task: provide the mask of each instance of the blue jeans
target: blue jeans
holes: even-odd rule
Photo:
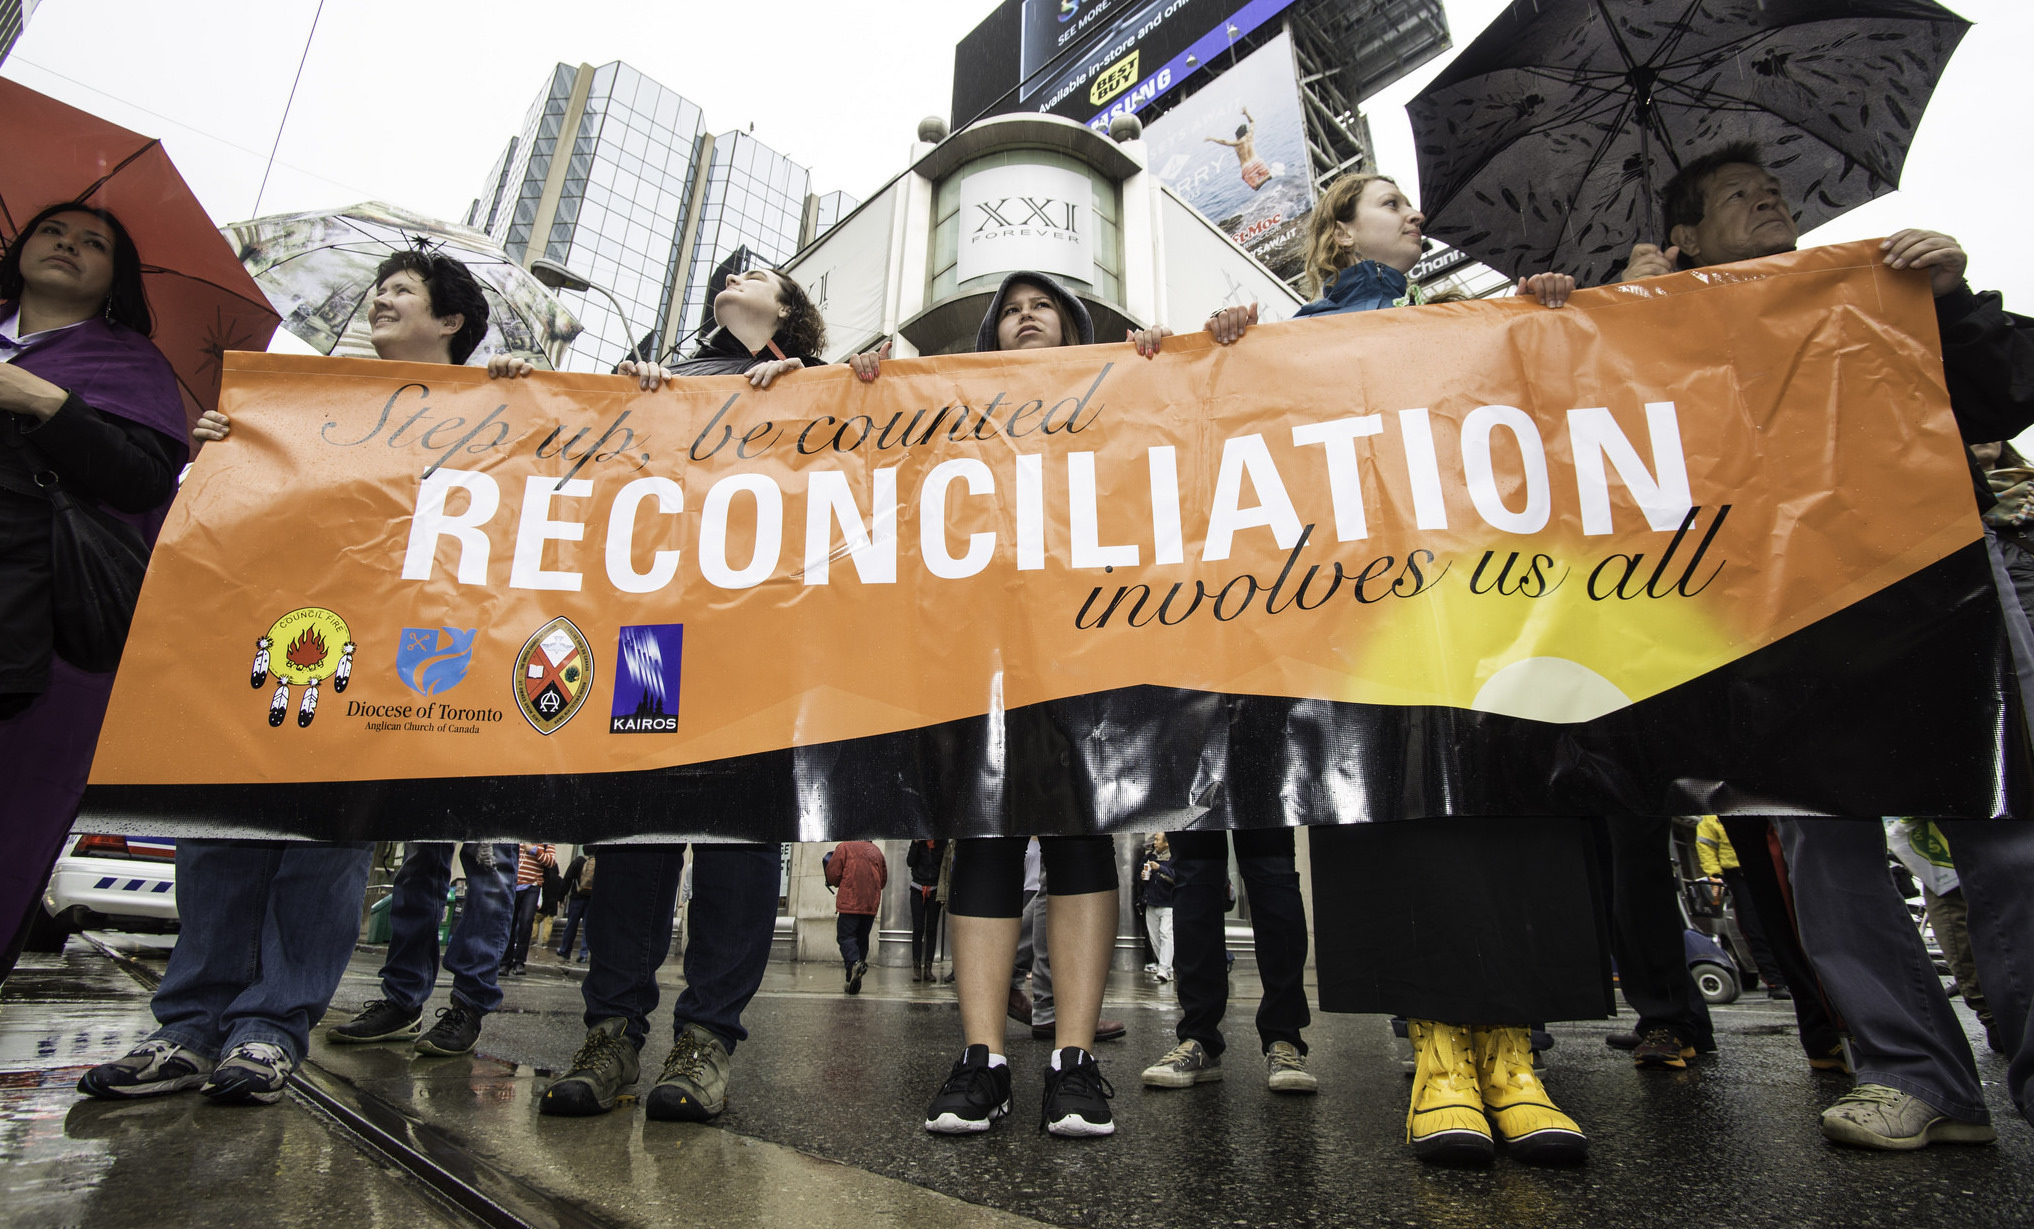
[[[440,965],[438,930],[446,904],[454,844],[435,842],[412,844],[395,878],[390,911],[392,934],[386,960],[379,974],[385,998],[409,1011],[421,1010],[435,987]],[[493,844],[493,867],[480,866],[481,847],[468,842],[461,853],[467,883],[466,904],[443,955],[443,968],[453,976],[452,997],[483,1013],[497,1010],[502,998],[496,976],[508,944],[518,849],[514,843]]]
[[[1788,860],[1801,941],[1833,1005],[1851,1029],[1857,1081],[1887,1085],[1916,1096],[1955,1119],[1987,1123],[1989,1117],[1973,1055],[1908,910],[1887,875],[1884,830],[1870,819],[1775,819]],[[2023,1115],[2030,1115],[2029,1082],[2034,1075],[2034,1017],[2029,1017],[2034,981],[2034,822],[2002,820],[1940,820],[1968,904],[1970,936],[1980,979],[2009,1053],[2007,1088]]]
[[[151,1006],[160,1026],[152,1037],[170,1040],[214,1059],[235,1045],[252,1042],[275,1043],[299,1063],[307,1051],[310,1027],[323,1016],[352,955],[371,858],[370,843],[183,839],[176,848],[177,898],[182,930]]]
[[[739,1017],[758,988],[767,965],[777,914],[781,852],[776,844],[694,844],[696,862],[688,920],[689,941],[682,966],[686,986],[674,1008],[674,1034],[695,1022],[718,1036],[730,1052],[747,1036]],[[640,1048],[648,1034],[648,1018],[660,999],[655,974],[668,954],[686,845],[603,845],[599,873],[600,908],[586,915],[591,966],[582,987],[587,1027],[615,1017],[625,1018],[627,1037]]]
[[[870,937],[876,915],[842,913],[837,915],[837,943],[845,966],[850,972],[857,963],[867,960],[870,954]]]
[[[591,897],[570,896],[566,901],[566,918],[558,952],[562,957],[569,959],[573,958],[575,938],[579,941],[580,954],[585,954],[586,940],[582,925]]]

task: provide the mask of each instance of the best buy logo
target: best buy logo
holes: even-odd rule
[[[1104,70],[1097,77],[1090,89],[1090,102],[1098,107],[1131,86],[1139,79],[1139,51],[1133,50],[1127,57]]]

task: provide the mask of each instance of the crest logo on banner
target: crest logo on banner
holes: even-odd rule
[[[403,683],[418,694],[428,696],[451,689],[463,681],[470,667],[473,646],[478,629],[434,628],[402,628],[395,669]]]
[[[617,656],[618,666],[609,733],[671,733],[677,730],[683,624],[627,626],[620,628]]]
[[[277,680],[267,719],[272,727],[281,727],[289,707],[291,685],[304,686],[296,722],[301,729],[309,726],[316,715],[321,681],[332,678],[334,690],[342,693],[349,683],[355,646],[345,619],[329,609],[307,606],[290,611],[275,621],[264,635],[258,637],[250,675],[250,686],[259,691],[273,674]]]
[[[594,660],[590,645],[579,628],[562,615],[539,627],[528,639],[516,659],[513,687],[519,709],[537,731],[548,736],[568,722],[583,706],[593,680]]]

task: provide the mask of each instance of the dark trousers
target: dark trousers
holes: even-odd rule
[[[1689,973],[1683,935],[1686,928],[1679,906],[1680,885],[1671,858],[1671,821],[1667,817],[1611,816],[1607,821],[1611,851],[1611,943],[1622,995],[1639,1017],[1637,1031],[1642,1034],[1655,1027],[1669,1027],[1685,1042],[1706,1050],[1715,1047],[1708,1007]]]
[[[580,940],[581,951],[586,947],[581,929],[591,897],[575,896],[566,898],[566,919],[558,953],[567,959],[573,958],[575,938]]]
[[[1757,915],[1767,947],[1783,982],[1792,991],[1799,1036],[1804,1051],[1811,1059],[1826,1057],[1841,1042],[1841,1030],[1828,1007],[1814,968],[1801,945],[1769,839],[1770,821],[1759,817],[1725,817],[1722,821],[1733,848],[1737,851],[1745,894],[1739,897],[1736,884],[1731,888],[1738,905],[1741,925],[1747,912]]]
[[[1721,877],[1728,892],[1733,914],[1758,974],[1769,987],[1786,987],[1788,983],[1766,938],[1762,921],[1755,907],[1751,904],[1748,884],[1742,868],[1726,868],[1721,871]]]
[[[913,884],[910,893],[912,924],[911,940],[914,966],[922,966],[937,959],[937,951],[940,917],[942,905],[928,886]]]
[[[718,1036],[730,1052],[747,1036],[740,1015],[760,985],[770,953],[779,896],[780,850],[776,844],[701,844],[694,846],[696,862],[683,967],[685,985],[674,1010],[674,1034],[695,1022]],[[649,1016],[660,1000],[655,974],[670,952],[675,907],[686,851],[686,845],[629,845],[602,846],[598,888],[602,907],[586,914],[590,964],[582,989],[587,1027],[613,1017],[625,1018],[627,1036],[640,1048],[647,1036]]]
[[[1228,987],[1224,917],[1227,907],[1228,844],[1232,837],[1251,912],[1258,967],[1264,990],[1255,1019],[1263,1052],[1277,1041],[1288,1041],[1305,1054],[1301,1030],[1311,1021],[1303,984],[1308,939],[1292,829],[1168,832],[1176,878],[1173,903],[1177,994],[1184,1014],[1176,1029],[1179,1040],[1196,1040],[1216,1056],[1226,1048],[1219,1026],[1227,1007]]]
[[[867,960],[869,955],[869,941],[875,919],[875,915],[842,913],[837,916],[837,942],[845,966],[851,971],[857,963]]]
[[[1984,1122],[1989,1116],[1978,1072],[1965,1033],[1944,992],[1910,912],[1887,874],[1885,831],[1874,819],[1783,819],[1775,821],[1787,855],[1803,946],[1813,959],[1828,995],[1850,1029],[1857,1081],[1895,1087],[1960,1120]],[[2030,1112],[2029,1083],[2034,1077],[2034,891],[2034,824],[2024,820],[1937,820],[1951,850],[1969,910],[1971,944],[1987,998],[2008,1051],[2007,1089],[2024,1116]]]
[[[505,964],[510,968],[526,965],[531,942],[534,925],[542,890],[540,885],[533,885],[526,889],[518,890],[515,895],[515,904]]]

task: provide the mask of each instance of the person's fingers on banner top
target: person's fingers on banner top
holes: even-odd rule
[[[892,348],[892,342],[886,339],[880,346],[873,350],[851,356],[848,363],[857,378],[863,382],[873,381],[878,375],[881,361],[889,356]]]
[[[210,442],[214,442],[225,439],[230,434],[231,426],[228,416],[216,410],[206,410],[192,429],[192,435],[196,438]]]
[[[616,374],[638,378],[639,385],[643,391],[655,391],[674,377],[665,368],[654,362],[638,362],[625,360],[616,367]]]
[[[1679,246],[1669,246],[1664,251],[1656,245],[1643,243],[1635,245],[1620,281],[1634,281],[1667,274],[1677,271],[1680,252]]]
[[[1126,340],[1134,345],[1139,355],[1148,359],[1159,354],[1163,338],[1174,335],[1174,331],[1161,325],[1150,329],[1138,330],[1126,330]]]
[[[1561,308],[1575,289],[1575,282],[1572,276],[1559,273],[1541,273],[1519,279],[1514,293],[1518,297],[1536,298],[1544,306],[1551,308]]]
[[[1920,268],[1929,270],[1933,295],[1940,297],[1950,292],[1963,280],[1968,263],[1968,255],[1955,238],[1939,232],[1917,229],[1904,229],[1887,238],[1880,246],[1885,253],[1884,263],[1895,269]]]
[[[1220,309],[1210,315],[1204,327],[1219,345],[1230,345],[1241,339],[1248,327],[1259,322],[1259,305],[1254,302],[1246,306],[1233,306]]]
[[[531,364],[511,353],[499,352],[490,356],[487,366],[487,372],[490,378],[521,378],[530,376],[537,369]]]

